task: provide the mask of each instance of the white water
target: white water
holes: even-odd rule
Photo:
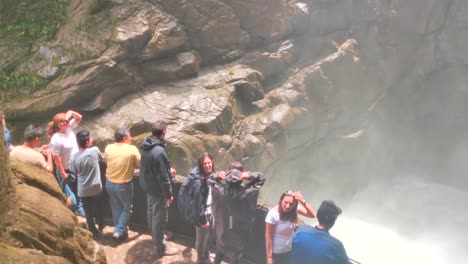
[[[468,263],[468,241],[466,227],[468,223],[468,213],[465,205],[468,200],[468,193],[464,190],[439,184],[414,180],[412,181],[369,185],[350,201],[336,201],[339,205],[344,203],[343,212],[336,224],[331,230],[331,234],[342,241],[347,251],[349,257],[363,264],[445,264]],[[317,221],[308,221],[310,225]]]

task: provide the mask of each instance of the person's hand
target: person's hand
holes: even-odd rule
[[[225,171],[222,171],[218,172],[217,178],[221,180],[224,180],[226,176],[226,175]]]
[[[65,119],[68,120],[72,117],[73,112],[70,110],[68,110],[65,115]]]
[[[63,181],[65,181],[68,177],[68,173],[67,173],[64,171],[61,172],[62,180]]]
[[[242,172],[241,176],[241,180],[247,180],[251,177],[250,176],[249,172],[243,171],[245,172]]]
[[[274,262],[273,263],[273,258],[271,257],[267,257],[267,264],[273,264]]]
[[[37,151],[43,155],[47,155],[49,148],[48,150],[48,145],[42,145]]]
[[[43,153],[46,152],[46,151],[48,147],[49,146],[45,144],[43,145],[39,148],[39,152]]]
[[[206,223],[202,225],[202,228],[209,229],[210,228],[210,224],[209,221],[206,221]]]
[[[167,204],[168,206],[172,204],[174,200],[174,197],[172,196],[167,200]]]
[[[302,192],[297,191],[295,193],[294,191],[293,197],[300,202],[303,203],[305,200],[302,194],[300,193]]]
[[[173,177],[175,177],[177,172],[176,171],[174,168],[170,168],[170,172]]]

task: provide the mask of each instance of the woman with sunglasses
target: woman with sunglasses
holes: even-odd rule
[[[77,112],[69,110],[65,113],[57,113],[53,118],[52,122],[49,122],[48,127],[48,134],[52,148],[52,154],[56,169],[56,178],[62,186],[63,181],[68,184],[76,197],[77,194],[77,189],[76,182],[73,177],[69,178],[70,173],[70,162],[72,155],[79,151],[75,133],[74,133],[73,129],[77,127],[83,116]],[[84,216],[84,211],[79,201],[78,201],[76,213]]]
[[[269,211],[265,219],[265,238],[267,258],[267,264],[290,264],[291,262],[292,239],[294,234],[294,230],[298,223],[298,214],[311,218],[316,217],[316,213],[312,206],[306,202],[303,196],[300,192],[287,191],[281,195],[277,206],[269,210]]]

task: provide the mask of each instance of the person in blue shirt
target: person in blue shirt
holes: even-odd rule
[[[337,218],[342,212],[340,208],[332,201],[328,200],[322,202],[322,203],[317,211],[317,217],[319,224],[314,227],[305,225],[299,227],[295,233],[292,244],[292,264],[349,264],[350,262],[343,245],[339,240],[330,235],[329,231],[334,225]]]
[[[4,113],[0,111],[0,115],[2,119],[2,124],[4,128],[4,135],[6,144],[6,148],[8,152],[10,152],[13,146],[11,143],[11,135],[9,130],[6,126],[6,123]]]

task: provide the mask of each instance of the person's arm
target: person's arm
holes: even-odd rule
[[[136,168],[140,168],[141,156],[141,155],[136,147],[134,147],[135,154],[134,155],[134,167]]]
[[[316,217],[316,213],[314,209],[311,205],[307,203],[303,196],[300,192],[295,192],[294,194],[294,198],[302,205],[298,207],[297,212],[302,215],[310,218],[314,218]]]
[[[259,188],[265,183],[266,179],[262,172],[248,172],[250,182],[249,184],[254,187]]]
[[[59,156],[53,156],[53,159],[57,168],[61,174],[62,180],[65,180],[68,176],[68,174],[66,173],[62,163],[61,157]]]
[[[66,113],[66,116],[65,116],[68,121],[72,116],[75,121],[77,126],[79,124],[82,118],[82,115],[79,113],[72,110],[68,110]]]
[[[46,156],[47,166],[46,170],[50,173],[54,172],[53,171],[53,166],[52,149],[50,148],[49,147],[46,151]]]
[[[172,203],[173,199],[172,194],[172,181],[171,172],[170,174],[171,169],[169,164],[169,160],[166,153],[165,152],[161,152],[161,154],[156,157],[157,161],[155,161],[155,164],[158,164],[159,168],[155,170],[158,171],[162,174],[159,178],[163,194],[166,199],[168,199],[169,204]]]
[[[265,223],[265,242],[267,258],[267,264],[274,264],[273,259],[272,246],[272,242],[273,230],[275,227],[275,225],[269,223]]]

